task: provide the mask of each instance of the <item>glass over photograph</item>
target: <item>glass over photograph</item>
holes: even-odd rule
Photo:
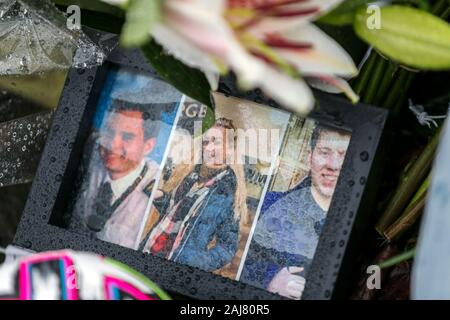
[[[152,189],[164,160],[164,156],[183,97],[180,93],[169,85],[149,74],[142,73],[123,67],[111,66],[101,93],[93,121],[93,129],[87,141],[80,171],[82,178],[81,186],[75,198],[71,212],[66,218],[65,224],[69,230],[89,234],[98,239],[129,248],[135,249],[139,246],[142,222],[149,208]]]
[[[203,270],[252,285],[292,299],[300,299],[308,278],[308,274],[327,216],[344,161],[351,136],[350,132],[250,101],[213,93],[214,117],[209,116],[207,107],[181,94],[163,81],[125,68],[112,67],[103,88],[82,162],[80,187],[66,222],[67,228],[72,231],[86,233],[95,238]]]
[[[141,249],[146,252],[180,263],[195,267],[234,279],[236,278],[250,230],[269,179],[268,178],[278,152],[280,142],[288,123],[289,116],[286,112],[247,101],[214,94],[215,110],[215,120],[206,131],[202,132],[202,115],[191,111],[202,107],[194,102],[186,101],[184,111],[180,116],[164,170],[163,177],[155,193],[155,207],[163,209],[156,214],[150,214],[145,229],[149,231]]]
[[[300,299],[308,277],[308,271],[314,256],[344,161],[351,135],[349,132],[326,126],[309,119],[302,119],[292,115],[279,154],[278,166],[271,179],[270,186],[264,197],[263,204],[249,244],[239,278],[242,282],[253,285],[292,299]]]

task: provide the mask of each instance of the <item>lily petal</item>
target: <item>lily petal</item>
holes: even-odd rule
[[[203,72],[209,83],[212,91],[217,91],[219,86],[220,76],[221,75],[217,72],[211,71],[206,71],[204,70]]]
[[[328,76],[324,75],[315,75],[314,77],[310,77],[306,78],[307,82],[313,87],[320,90],[330,93],[344,93],[353,103],[357,103],[359,101],[359,97],[353,90],[346,80],[341,78]]]
[[[223,13],[227,5],[226,0],[184,0],[185,3],[186,1],[190,2],[190,5],[194,5],[203,7],[210,12],[215,13],[213,14]]]
[[[314,98],[310,89],[304,80],[299,78],[293,78],[267,65],[260,64],[259,76],[255,77],[251,83],[242,83],[242,78],[239,78],[239,84],[245,89],[253,89],[259,87],[267,95],[271,97],[279,103],[286,109],[301,116],[305,116],[310,112],[314,105]]]
[[[272,48],[280,56],[299,70],[302,75],[306,76],[310,74],[325,74],[336,75],[344,77],[353,77],[358,74],[358,70],[349,54],[333,39],[317,27],[312,24],[307,24],[276,35],[288,43],[304,44],[304,47],[294,48],[288,48],[286,45],[285,48]],[[307,45],[310,45],[309,49]]]
[[[171,0],[164,3],[165,24],[169,25],[181,35],[200,49],[223,58],[226,54],[229,37],[233,37],[232,31],[229,27],[224,19],[221,11],[215,6],[203,6],[204,1],[198,0]],[[220,0],[210,0],[213,2],[220,3]],[[219,11],[214,12],[211,8],[215,8]]]
[[[200,0],[191,0],[187,2],[180,0],[172,0],[166,4],[170,4],[167,7],[167,15],[165,23],[175,30],[180,36],[184,38],[186,43],[196,47],[199,53],[204,52],[219,59],[234,70],[238,76],[242,78],[244,82],[249,83],[255,82],[261,68],[258,64],[258,60],[249,54],[236,37],[233,31],[224,19],[222,15],[217,11],[215,15],[201,7],[192,6],[192,3]]]
[[[263,35],[269,32],[278,32],[291,29],[305,24],[318,18],[333,9],[344,0],[309,0],[300,2],[288,4],[279,7],[275,10],[269,11],[261,11],[258,18],[253,18],[251,23],[248,22],[247,32],[248,31],[255,35]]]
[[[221,71],[216,64],[214,68],[214,58],[219,60],[234,70],[238,76],[242,78],[244,82],[253,83],[259,72],[254,73],[253,71],[258,69],[257,60],[250,55],[241,44],[219,11],[214,12],[206,10],[201,5],[195,6],[202,0],[171,0],[165,3],[165,18],[164,22],[165,28],[161,29],[155,26],[152,31],[156,40],[179,59],[188,65],[198,68],[204,72],[211,84],[216,83],[213,79],[217,78],[216,74]],[[179,40],[180,44],[176,44]]]
[[[158,24],[152,28],[153,39],[166,49],[168,53],[172,55],[177,59],[181,61],[188,66],[199,69],[205,74],[213,90],[217,89],[218,85],[218,73],[221,71],[211,56],[194,46],[182,36],[180,35],[174,30],[167,26],[162,24]]]

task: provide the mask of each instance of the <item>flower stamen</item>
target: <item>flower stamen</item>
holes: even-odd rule
[[[296,49],[303,50],[312,49],[313,47],[314,46],[310,43],[306,42],[297,42],[291,41],[281,37],[281,36],[274,34],[267,34],[264,39],[264,43],[271,47],[275,48],[286,49]]]
[[[268,13],[268,15],[276,17],[291,17],[305,15],[310,15],[319,12],[320,10],[317,6],[312,8],[298,10],[294,10],[290,11],[286,10],[275,10],[271,12]]]
[[[257,10],[270,10],[281,6],[310,1],[308,0],[277,0],[269,1],[271,0],[266,1],[238,0],[229,0],[229,7],[232,8],[240,7],[249,8]]]

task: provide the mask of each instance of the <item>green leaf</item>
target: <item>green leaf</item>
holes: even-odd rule
[[[123,28],[120,40],[122,46],[127,47],[139,46],[149,40],[151,28],[160,20],[161,14],[162,0],[131,0],[127,11],[125,24]]]
[[[401,64],[420,69],[429,70],[441,70],[450,69],[450,25],[443,20],[431,14],[421,10],[409,7],[395,5],[384,7],[380,9],[380,28],[376,28],[370,29],[376,16],[376,11],[368,14],[365,9],[361,9],[357,12],[354,23],[354,28],[359,37],[373,46],[383,54]]]

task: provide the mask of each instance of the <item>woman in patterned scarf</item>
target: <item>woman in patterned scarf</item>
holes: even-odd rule
[[[240,225],[247,223],[246,189],[243,166],[235,157],[236,131],[231,120],[220,117],[215,123],[202,137],[202,162],[196,165],[182,166],[174,172],[165,186],[162,197],[157,200],[164,203],[162,217],[149,234],[144,246],[144,251],[178,262],[203,269],[207,271],[214,271],[230,263],[238,248]]]

